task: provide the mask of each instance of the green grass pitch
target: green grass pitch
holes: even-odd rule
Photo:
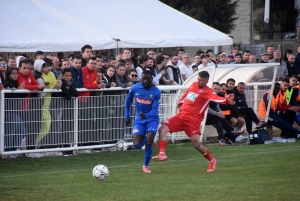
[[[142,173],[143,155],[143,150],[110,152],[105,152],[64,157],[48,157],[36,159],[23,158],[0,160],[0,200],[6,201],[11,200],[42,200],[77,200],[81,201],[90,200],[117,200],[134,201],[147,200],[151,201],[180,200],[248,200],[273,200],[300,200],[299,186],[300,182],[300,141],[294,143],[283,143],[267,145],[235,146],[220,147],[211,145],[207,147],[218,161],[215,172],[207,173],[207,161],[192,147],[190,143],[173,145],[169,145],[167,149],[169,161],[158,163],[150,162],[151,174]],[[107,166],[110,172],[109,177],[104,181],[97,181],[92,176],[92,168],[99,163]],[[155,148],[152,155],[157,154],[157,148]]]

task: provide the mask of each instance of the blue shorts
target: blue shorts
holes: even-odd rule
[[[137,135],[137,134],[141,135],[145,135],[148,132],[152,132],[156,134],[157,132],[158,127],[159,123],[159,121],[149,121],[151,122],[141,123],[135,122],[133,128],[132,136],[133,135]]]

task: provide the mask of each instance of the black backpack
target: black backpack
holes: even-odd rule
[[[257,129],[259,130],[255,130],[253,133],[249,134],[250,144],[263,144],[268,140],[272,140],[272,136],[271,135],[267,129]]]

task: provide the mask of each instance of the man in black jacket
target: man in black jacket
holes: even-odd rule
[[[259,120],[257,116],[251,107],[248,107],[245,94],[244,92],[246,87],[245,83],[241,82],[239,82],[237,86],[233,88],[234,95],[234,99],[236,107],[237,106],[239,113],[243,115],[245,119],[246,123],[246,127],[247,131],[249,134],[252,133],[252,122],[254,122],[258,128],[259,127],[262,126],[265,122]]]

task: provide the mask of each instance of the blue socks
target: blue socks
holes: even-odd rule
[[[145,146],[144,159],[144,166],[148,166],[152,155],[152,145],[148,146]]]

